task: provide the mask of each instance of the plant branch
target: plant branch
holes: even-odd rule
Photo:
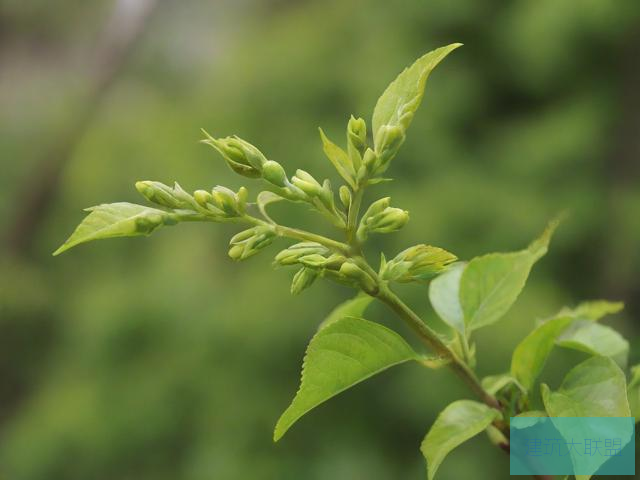
[[[349,244],[357,247],[358,250],[356,235],[358,217],[364,193],[364,189],[358,186],[353,190],[353,197],[349,207],[347,223],[347,237]]]

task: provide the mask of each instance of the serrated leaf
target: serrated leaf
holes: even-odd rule
[[[355,171],[349,155],[341,148],[328,139],[321,127],[319,130],[323,145],[324,153],[334,166],[342,178],[353,188],[355,188]]]
[[[498,411],[478,402],[469,400],[459,400],[448,405],[439,415],[423,441],[421,446],[421,450],[427,462],[428,479],[432,480],[442,462],[450,452],[461,444],[483,431],[495,420],[501,416]]]
[[[629,343],[616,331],[611,328],[589,320],[576,320],[558,337],[556,344],[563,347],[585,352],[594,355],[606,356],[611,358],[622,368],[626,368],[627,364],[629,349]]]
[[[366,309],[373,301],[373,297],[363,293],[360,293],[355,297],[344,302],[336,306],[320,324],[317,330],[319,330],[345,317],[361,317],[364,313]]]
[[[336,321],[319,330],[312,339],[308,346],[303,364],[300,387],[293,401],[278,420],[274,433],[274,441],[278,441],[297,420],[310,410],[341,392],[390,367],[411,360],[417,359],[417,355],[401,336],[384,326],[363,319],[348,317]]]
[[[623,372],[614,361],[607,357],[595,356],[579,364],[571,370],[565,377],[560,388],[553,393],[546,384],[542,385],[542,396],[546,411],[552,417],[627,417],[631,415],[627,398],[626,380]]]
[[[495,253],[475,258],[469,262],[462,275],[460,286],[460,299],[467,331],[471,331],[496,322],[506,313],[516,300],[523,288],[533,265],[546,253],[552,235],[558,225],[559,220],[553,220],[547,227],[541,236],[532,242],[527,249],[518,252],[508,253]]]
[[[460,282],[466,263],[462,262],[452,266],[442,274],[437,277],[430,283],[429,290],[429,299],[435,311],[442,320],[462,334],[465,335],[465,329],[464,316],[459,298]]]
[[[174,214],[161,210],[131,203],[121,202],[120,203],[102,204],[84,210],[90,212],[61,247],[52,254],[57,255],[79,244],[95,240],[110,238],[148,235],[160,226],[175,224],[178,217]]]
[[[527,335],[518,345],[515,349],[512,355],[511,368],[511,373],[527,391],[531,390],[538,376],[542,370],[558,336],[570,325],[573,320],[571,317],[557,317],[551,319],[540,325]]]
[[[640,365],[636,365],[631,368],[631,378],[627,390],[628,398],[631,414],[635,419],[637,424],[640,420]]]
[[[374,140],[380,127],[384,125],[399,126],[406,131],[413,117],[423,98],[426,82],[433,69],[451,52],[462,45],[459,42],[432,51],[424,55],[403,71],[398,76],[387,88],[378,100],[374,109],[372,121],[372,131]]]

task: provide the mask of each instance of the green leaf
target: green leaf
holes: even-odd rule
[[[542,396],[546,411],[552,417],[630,417],[630,411],[627,396],[626,380],[624,374],[614,361],[607,357],[595,356],[577,365],[565,377],[560,388],[553,393],[546,384],[542,385]]]
[[[435,311],[443,321],[464,335],[465,329],[464,317],[459,297],[460,282],[466,263],[462,262],[452,266],[442,274],[437,277],[430,283],[429,290],[429,299]]]
[[[631,370],[631,379],[629,383],[627,391],[629,404],[630,408],[631,414],[635,419],[637,424],[640,420],[640,364],[632,367]]]
[[[572,323],[568,329],[563,332],[557,340],[556,344],[562,347],[578,350],[594,355],[606,356],[612,358],[622,368],[626,368],[627,364],[629,349],[629,343],[618,332],[607,326],[602,325],[589,320],[577,320]]]
[[[524,388],[518,381],[515,377],[509,374],[497,374],[499,375],[488,376],[483,378],[481,382],[482,386],[489,394],[494,395],[498,393],[501,390],[510,385],[514,385],[522,391],[524,391]]]
[[[258,194],[256,201],[259,210],[264,217],[271,223],[275,224],[275,223],[268,214],[266,208],[269,204],[285,200],[282,196],[270,191],[263,191]]]
[[[462,275],[460,287],[460,298],[466,326],[469,331],[494,323],[502,317],[514,303],[524,286],[532,267],[536,261],[546,254],[549,242],[553,233],[558,226],[559,220],[553,220],[548,226],[542,235],[531,243],[527,249],[512,253],[497,253],[475,258],[469,262]]]
[[[355,188],[355,170],[349,155],[341,148],[328,139],[323,130],[319,128],[320,134],[322,140],[324,153],[334,166],[342,178],[353,188]]]
[[[542,370],[558,336],[570,325],[573,320],[571,317],[562,316],[551,319],[541,324],[526,336],[518,345],[513,352],[511,364],[511,373],[527,391],[531,391],[536,379]]]
[[[79,244],[95,240],[110,238],[148,235],[161,226],[175,224],[179,218],[177,214],[136,204],[121,202],[122,203],[102,204],[84,210],[90,212],[63,245],[52,254],[57,255]]]
[[[372,120],[373,136],[375,141],[379,128],[384,125],[400,126],[405,132],[413,118],[413,117],[423,98],[426,82],[432,70],[451,52],[463,44],[455,43],[432,51],[424,55],[403,71],[387,88],[378,100],[375,107]]]
[[[304,360],[300,387],[293,401],[277,422],[274,433],[274,441],[278,441],[293,424],[306,413],[320,404],[352,386],[392,366],[417,359],[417,355],[401,336],[389,329],[379,324],[362,319],[347,317],[336,321],[319,330],[309,343]]]
[[[573,308],[566,308],[560,311],[558,315],[572,316],[577,319],[596,321],[607,315],[620,312],[624,307],[624,302],[612,302],[604,300],[593,300],[584,302]]]
[[[421,450],[427,462],[428,476],[429,480],[433,479],[439,467],[444,459],[450,452],[461,444],[483,431],[495,420],[501,416],[498,411],[478,402],[469,400],[460,400],[452,403],[441,412],[423,441],[421,446]]]
[[[344,302],[336,306],[320,324],[318,330],[324,328],[333,323],[346,317],[361,317],[366,309],[373,302],[373,297],[363,293],[360,293],[355,297]]]

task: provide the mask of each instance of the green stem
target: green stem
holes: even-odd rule
[[[484,403],[493,408],[501,410],[499,402],[482,387],[474,372],[440,339],[436,332],[423,322],[421,318],[384,284],[382,284],[377,298],[388,306],[415,332],[424,344],[440,356],[451,360],[449,365],[454,371],[474,392]]]
[[[276,225],[274,227],[277,235],[299,240],[316,242],[325,246],[337,252],[347,255],[349,254],[350,249],[349,245],[326,237],[302,230],[284,226]]]
[[[352,201],[351,202],[348,213],[347,226],[347,238],[350,245],[355,246],[358,252],[360,248],[357,243],[356,234],[358,217],[361,205],[363,199],[364,189],[357,186],[353,193]]]

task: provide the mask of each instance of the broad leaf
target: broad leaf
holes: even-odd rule
[[[560,346],[585,352],[594,355],[599,355],[612,358],[622,368],[626,368],[627,364],[629,349],[629,343],[616,331],[609,327],[594,322],[589,320],[576,320],[560,336],[556,342]]]
[[[347,317],[336,321],[319,330],[312,339],[307,349],[303,364],[300,387],[293,401],[277,422],[274,433],[274,441],[278,441],[291,426],[303,415],[320,404],[350,387],[392,366],[411,360],[417,359],[417,355],[407,343],[395,332],[379,324],[362,319]]]
[[[507,312],[519,295],[524,286],[530,271],[535,262],[546,254],[551,237],[560,221],[554,220],[549,224],[544,233],[524,250],[512,253],[497,253],[475,258],[469,262],[462,275],[460,287],[460,300],[467,330],[470,331],[496,322]]]
[[[628,394],[628,398],[631,414],[635,419],[637,424],[640,420],[640,365],[637,365],[631,368],[631,379],[629,383],[627,392]]]
[[[324,153],[334,166],[342,178],[353,188],[355,188],[355,171],[349,155],[341,148],[328,139],[322,129],[319,129],[321,138],[322,140]]]
[[[442,411],[427,434],[421,445],[421,450],[427,462],[428,478],[432,480],[445,457],[458,446],[486,429],[492,422],[500,417],[500,412],[476,401],[466,400],[460,400],[452,403]]]
[[[466,263],[461,263],[453,265],[446,271],[437,277],[430,283],[429,290],[429,299],[435,311],[443,321],[464,335],[465,329],[464,317],[459,297],[460,282]]]
[[[178,215],[161,210],[140,205],[123,202],[122,203],[102,204],[84,210],[90,212],[63,245],[52,254],[57,255],[79,244],[95,240],[110,238],[148,235],[162,225],[171,225],[177,223]]]
[[[542,396],[546,411],[552,417],[626,417],[630,416],[625,377],[621,370],[611,358],[595,356],[577,365],[565,377],[560,388],[553,393],[546,384],[542,384]]]
[[[336,321],[346,317],[361,317],[366,309],[373,301],[373,297],[363,293],[360,293],[355,297],[344,302],[336,306],[320,324],[318,328],[319,330],[335,322]]]
[[[406,131],[413,117],[423,98],[426,82],[432,70],[451,52],[462,45],[456,43],[431,51],[420,58],[402,72],[387,88],[378,100],[374,109],[372,121],[372,132],[375,140],[379,129],[382,125],[398,126]]]
[[[540,325],[527,335],[518,345],[515,349],[512,355],[511,368],[511,373],[527,391],[530,391],[543,368],[546,362],[548,356],[553,348],[556,338],[573,322],[573,318],[569,317],[557,317],[551,319]]]

